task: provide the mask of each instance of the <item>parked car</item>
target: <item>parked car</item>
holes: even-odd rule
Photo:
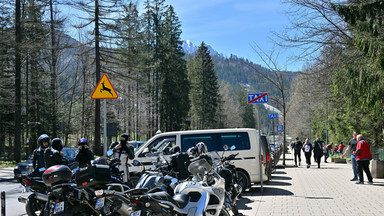
[[[29,157],[27,161],[17,164],[17,165],[14,169],[14,178],[17,179],[21,177],[23,175],[27,175],[33,172],[32,160],[32,156],[30,157]],[[69,148],[65,147],[62,151],[64,154],[65,158],[67,158],[69,162],[73,162],[74,160],[77,149],[78,148]]]

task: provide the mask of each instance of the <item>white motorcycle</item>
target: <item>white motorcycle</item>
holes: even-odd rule
[[[209,156],[205,155],[193,160],[188,167],[188,171],[193,175],[192,179],[183,182],[176,186],[173,196],[166,192],[149,193],[138,197],[133,197],[133,203],[134,203],[132,215],[167,215],[208,216],[230,216],[223,204],[225,199],[225,183],[223,178],[214,170],[209,162],[211,159]]]

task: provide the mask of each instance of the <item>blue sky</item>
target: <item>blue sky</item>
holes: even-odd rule
[[[291,60],[295,50],[294,49],[286,50],[274,45],[272,38],[277,39],[271,32],[279,32],[283,31],[285,27],[289,25],[289,20],[285,12],[289,9],[289,5],[281,3],[281,0],[166,0],[165,3],[173,5],[178,16],[182,24],[182,40],[189,40],[197,45],[203,41],[211,46],[220,53],[229,56],[232,54],[248,59],[255,63],[264,65],[252,48],[256,44],[260,47],[267,53],[274,52],[279,54],[277,61],[280,70],[284,70],[297,71],[302,69],[303,62],[295,62]],[[71,25],[78,24],[86,22],[75,17],[82,13],[64,6],[61,11],[69,17]],[[138,0],[139,7],[143,7],[144,0]]]
[[[271,37],[276,39],[272,32],[282,32],[285,26],[289,25],[289,20],[285,12],[290,6],[282,3],[281,0],[166,0],[166,3],[173,5],[178,16],[182,24],[182,39],[190,41],[198,45],[203,41],[210,45],[220,53],[227,55],[234,54],[240,57],[246,58],[256,63],[263,65],[262,63],[252,48],[255,43],[259,46],[266,52],[269,53],[273,50],[279,54],[278,63],[281,69],[287,69],[293,71],[301,70],[303,62],[292,62],[289,57],[293,55],[295,50],[286,50],[274,45]]]

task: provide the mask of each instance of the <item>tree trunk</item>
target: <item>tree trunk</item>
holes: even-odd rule
[[[20,4],[20,0],[16,0],[15,3],[15,13],[16,29],[15,34],[16,38],[15,49],[15,112],[14,119],[15,123],[14,127],[15,146],[14,151],[14,159],[17,163],[21,161],[21,154],[20,150],[21,146],[21,139],[20,141],[21,133],[21,58],[20,49],[19,45],[21,44],[21,24],[20,20],[21,14]]]
[[[53,4],[52,0],[49,1],[50,11],[50,17],[51,21],[50,25],[51,35],[51,87],[50,85],[51,91],[51,99],[52,119],[52,131],[53,137],[57,137],[57,118],[56,87],[56,73],[57,53],[56,40],[55,35],[55,31],[53,13]]]
[[[99,43],[100,39],[99,24],[99,7],[98,0],[95,0],[95,53],[96,73],[96,86],[100,80],[101,76],[100,52]],[[96,155],[100,155],[102,154],[100,146],[100,141],[101,137],[100,130],[100,125],[101,121],[100,116],[100,100],[96,98],[95,105],[95,130],[94,151]]]

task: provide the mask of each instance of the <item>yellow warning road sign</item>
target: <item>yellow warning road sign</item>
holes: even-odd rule
[[[106,74],[104,74],[100,80],[93,93],[91,96],[92,99],[117,99],[118,97],[118,96],[115,90]]]

